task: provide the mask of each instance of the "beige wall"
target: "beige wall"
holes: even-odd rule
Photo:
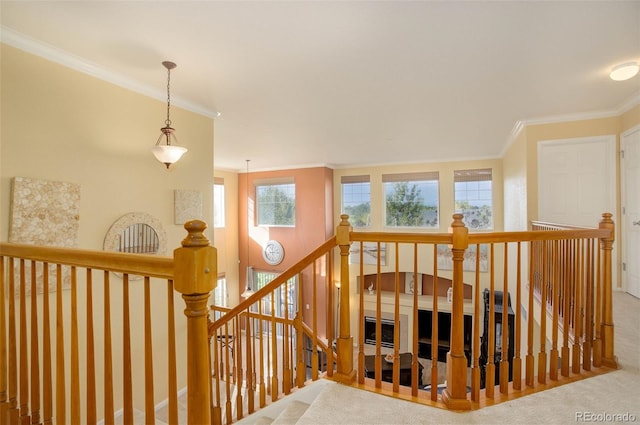
[[[183,227],[174,223],[174,189],[202,191],[204,220],[211,223],[212,211],[213,158],[213,120],[172,106],[171,117],[181,143],[190,149],[182,160],[169,172],[150,153],[165,119],[166,103],[146,97],[5,45],[0,45],[1,62],[0,197],[0,241],[8,239],[11,179],[16,176],[79,183],[81,191],[78,247],[101,250],[105,235],[112,223],[125,213],[139,211],[151,214],[162,223],[167,235],[169,255],[185,236]],[[154,361],[157,375],[155,383],[155,403],[167,397],[166,382],[166,283],[152,281]],[[141,352],[143,313],[142,286],[134,282],[131,289],[131,313],[136,407],[142,407],[144,357]],[[119,385],[123,376],[118,368],[121,357],[122,312],[118,277],[112,276],[112,327],[114,346],[115,384]],[[176,295],[175,304],[178,347],[185,348],[186,338],[182,298]],[[184,351],[178,352],[179,388],[186,386]],[[102,301],[95,304],[96,329],[102,329]],[[84,285],[79,285],[78,301],[81,306],[85,303]],[[81,336],[86,334],[83,308],[79,323]],[[119,387],[115,395],[116,409],[123,404]],[[102,384],[101,363],[98,363],[98,389]],[[103,353],[101,337],[96,343],[96,352]],[[101,301],[103,288],[95,287],[95,295]],[[64,291],[65,305],[69,305],[70,291]],[[98,402],[98,416],[102,417],[102,398]],[[84,395],[85,378],[81,379],[81,390]],[[209,239],[214,232],[208,228]],[[84,372],[84,357],[80,368]]]
[[[238,174],[235,172],[219,170],[214,170],[215,177],[224,179],[225,195],[225,226],[223,227],[214,229],[214,246],[216,247],[218,255],[218,274],[224,273],[227,284],[227,305],[232,306],[237,304],[239,299],[239,290],[238,285],[233,283],[239,281],[238,228]]]

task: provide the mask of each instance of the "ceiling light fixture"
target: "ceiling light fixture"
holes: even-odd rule
[[[249,252],[250,244],[249,230],[250,228],[250,222],[248,214],[249,210],[249,161],[247,158],[246,163],[246,195],[247,215],[246,246],[247,250],[246,255],[247,260],[246,279],[246,286],[245,290],[240,297],[247,298],[251,296],[256,292],[253,289],[253,268],[250,264],[250,250]]]
[[[170,112],[170,78],[171,70],[176,68],[176,64],[169,61],[165,61],[161,64],[167,69],[167,117],[165,121],[165,127],[161,128],[161,133],[152,151],[158,161],[164,164],[167,169],[181,158],[183,154],[187,152],[186,148],[177,145],[177,139],[174,133],[175,129],[171,127]]]
[[[617,81],[624,81],[629,79],[635,76],[639,72],[640,68],[638,62],[632,61],[615,66],[611,71],[609,75],[612,80]]]

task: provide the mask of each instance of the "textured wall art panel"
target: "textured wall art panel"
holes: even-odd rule
[[[182,190],[177,189],[174,193],[175,215],[175,224],[181,225],[190,220],[198,219],[203,220],[202,197],[202,193],[198,191]]]
[[[9,242],[45,246],[68,247],[73,248],[78,246],[80,184],[42,180],[19,177],[14,177],[11,198],[11,217],[9,233]],[[49,273],[49,290],[54,291],[56,287],[56,270],[52,267]],[[43,270],[38,266],[36,276],[38,292],[43,292],[42,278]],[[26,263],[26,292],[30,293],[31,288],[30,277],[31,279],[30,263]],[[68,287],[70,283],[69,271],[63,266],[63,287]],[[18,284],[15,291],[19,290]]]

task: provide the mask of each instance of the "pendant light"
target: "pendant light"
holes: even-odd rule
[[[246,255],[247,259],[246,282],[246,286],[245,291],[240,295],[244,298],[247,298],[253,295],[255,292],[253,289],[253,268],[250,264],[250,256],[249,252],[250,242],[249,232],[250,228],[250,221],[248,215],[249,207],[248,209],[249,199],[249,161],[251,160],[246,160],[246,194],[247,216],[246,246],[247,250]]]
[[[169,61],[165,61],[161,63],[167,70],[167,117],[165,121],[165,127],[161,128],[161,133],[152,151],[158,161],[164,164],[167,169],[181,158],[183,154],[187,152],[186,148],[177,145],[177,139],[174,133],[175,129],[171,127],[170,112],[170,78],[171,70],[176,68],[176,64]]]

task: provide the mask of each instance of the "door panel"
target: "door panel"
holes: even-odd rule
[[[538,184],[539,220],[557,223],[597,227],[603,212],[609,212],[616,216],[616,136],[602,136],[600,137],[546,141],[540,142],[538,146]],[[617,286],[617,268],[613,267],[613,286]],[[612,255],[613,265],[617,264],[615,248]]]

